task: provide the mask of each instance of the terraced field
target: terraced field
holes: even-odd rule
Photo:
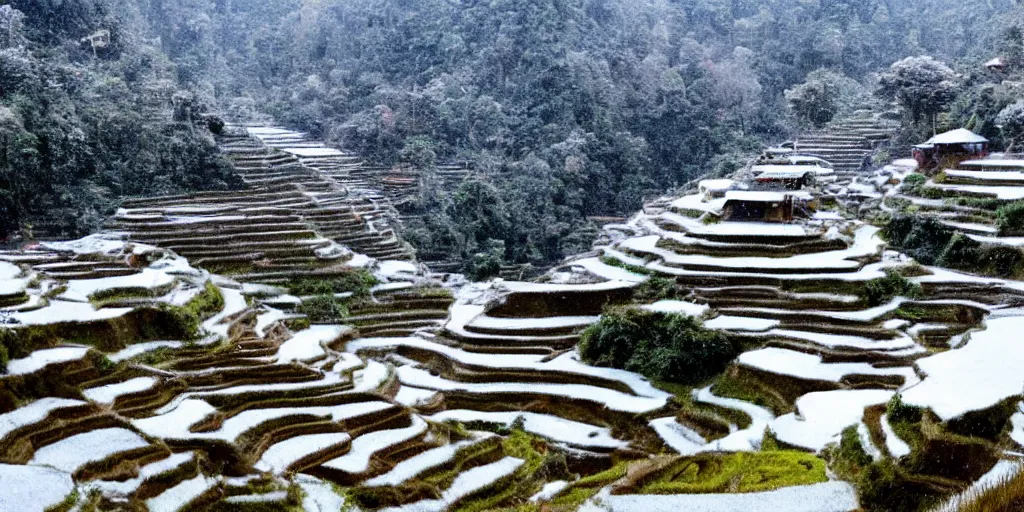
[[[886,205],[890,210],[899,211],[911,208],[936,219],[949,228],[963,233],[974,240],[983,243],[1020,247],[1024,245],[1023,232],[1011,226],[1001,229],[997,224],[997,211],[999,207],[1024,199],[1024,160],[996,156],[988,159],[967,161],[960,164],[957,169],[946,169],[931,177],[916,175],[917,182],[910,186],[892,187],[887,193]]]
[[[54,510],[436,510],[748,510],[827,511],[878,510],[885,490],[924,498],[905,510],[925,510],[1020,469],[1015,460],[1024,443],[1020,348],[1011,334],[1024,327],[1024,283],[973,276],[922,265],[887,248],[876,227],[851,218],[853,212],[890,202],[912,170],[902,162],[873,174],[843,176],[809,218],[786,223],[723,221],[721,203],[700,193],[656,201],[626,222],[606,226],[593,253],[571,259],[536,282],[441,280],[411,259],[389,226],[388,208],[343,176],[355,158],[280,129],[253,128],[224,142],[251,189],[243,192],[140,200],[129,203],[111,222],[110,231],[78,241],[0,253],[0,362],[0,510]],[[577,347],[585,330],[611,315],[630,309],[670,318],[695,317],[702,328],[721,333],[740,353],[723,371],[692,385],[657,382],[628,370],[587,364]]]
[[[392,227],[396,215],[387,202],[349,181],[337,180],[336,169],[344,168],[356,158],[307,140],[300,134],[272,128],[231,127],[220,142],[221,148],[232,160],[247,186],[243,191],[130,200],[107,225],[110,230],[127,233],[131,240],[158,245],[173,250],[203,268],[245,281],[276,282],[304,274],[328,275],[334,269],[360,263],[349,261],[354,251],[370,257],[388,260],[410,260],[413,250],[400,240]]]
[[[898,127],[898,123],[881,120],[872,116],[863,116],[849,119],[845,119],[832,123],[820,132],[803,135],[795,141],[795,148],[800,154],[823,158],[834,164],[837,174],[850,176],[864,169],[870,157],[879,144],[890,138]]]

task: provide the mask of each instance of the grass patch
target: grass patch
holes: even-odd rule
[[[1016,512],[1024,510],[1024,471],[1013,476],[1004,478],[993,486],[969,497],[966,503],[959,506],[956,512]],[[940,512],[953,512],[943,510]]]
[[[1019,399],[1014,398],[1006,400],[986,409],[969,412],[958,418],[949,421],[946,426],[949,432],[957,435],[982,438],[996,443],[1007,426],[1010,418],[1016,412]]]
[[[651,476],[639,489],[642,494],[743,493],[769,491],[785,487],[826,482],[825,461],[809,453],[794,451],[770,451],[766,452],[742,452],[729,454],[709,453],[682,458]]]
[[[25,325],[0,331],[0,344],[4,345],[10,358],[27,357],[33,351],[65,343],[93,346],[105,352],[114,352],[134,344],[156,340],[176,340],[189,341],[198,339],[200,334],[200,320],[195,314],[182,307],[165,304],[137,308],[120,317],[86,322],[68,322],[39,325]]]
[[[901,215],[893,218],[888,222],[882,232],[891,245],[912,257],[919,262],[926,265],[937,265],[972,273],[996,277],[1013,278],[1024,275],[1024,252],[1019,248],[993,244],[984,244],[970,238],[943,224],[935,218],[910,215]],[[1012,227],[1006,229],[1024,229],[1016,223],[1024,223],[1024,206],[1022,206],[1019,220],[1014,213]]]
[[[793,411],[793,404],[775,389],[757,380],[736,372],[730,371],[718,378],[713,385],[711,390],[715,395],[725,398],[731,398],[741,400],[770,410],[778,416]]]
[[[550,450],[548,444],[544,439],[525,432],[519,428],[515,428],[502,442],[502,448],[505,455],[526,461],[512,476],[494,483],[489,489],[485,489],[460,501],[451,509],[455,512],[477,512],[495,509],[503,504],[527,498],[536,492],[546,481],[571,479],[564,454]]]
[[[97,308],[101,308],[107,305],[124,301],[139,299],[152,299],[162,296],[170,290],[171,286],[163,286],[158,288],[153,289],[142,287],[127,287],[111,288],[97,291],[89,296],[90,303]]]
[[[1024,201],[1016,201],[999,207],[996,211],[996,226],[998,227],[1000,235],[1005,236],[1012,236],[1024,234]]]
[[[641,275],[655,275],[658,273],[644,266],[633,265],[622,261],[616,258],[613,258],[603,254],[599,259],[601,262],[607,265],[623,269],[630,272]]]
[[[184,307],[187,312],[195,316],[201,321],[205,320],[215,315],[224,309],[225,303],[224,297],[219,288],[210,281],[207,281],[202,292],[188,302]]]
[[[927,486],[915,481],[904,472],[890,459],[885,459],[865,467],[857,481],[857,485],[860,504],[863,509],[870,512],[917,512],[926,510],[940,499],[941,493]]]
[[[6,372],[9,359],[8,345],[16,343],[16,334],[12,329],[6,328],[0,328],[0,372]]]
[[[656,301],[678,299],[685,295],[678,285],[675,279],[664,277],[652,277],[636,286],[633,291],[633,298],[638,301],[647,303]]]
[[[52,506],[45,509],[45,512],[69,512],[78,503],[80,496],[79,491],[76,489],[66,496],[64,500],[58,504]]]
[[[953,197],[944,199],[946,204],[953,206],[960,206],[991,211],[995,211],[1006,204],[1005,201],[993,198],[961,197]]]
[[[912,282],[902,275],[892,269],[886,269],[886,277],[870,280],[865,285],[864,294],[864,298],[868,305],[872,307],[885,304],[897,297],[917,298],[923,295],[921,286]]]
[[[622,461],[617,463],[612,467],[602,472],[582,478],[568,486],[555,496],[550,504],[560,510],[575,510],[586,501],[595,495],[603,488],[625,477],[632,461]]]
[[[696,430],[707,439],[718,439],[729,434],[729,424],[735,424],[741,429],[747,428],[752,421],[750,417],[741,411],[695,401],[693,397],[694,387],[657,381],[651,383],[660,390],[673,394],[673,403],[679,406],[680,410],[677,416],[677,420]]]
[[[307,318],[292,318],[284,320],[284,324],[290,331],[295,332],[301,331],[307,329],[311,326],[311,321]]]

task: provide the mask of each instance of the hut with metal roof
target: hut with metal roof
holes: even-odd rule
[[[969,130],[961,128],[940,134],[933,137],[924,143],[913,147],[913,156],[921,169],[932,170],[939,168],[953,168],[961,162],[967,160],[983,158],[989,154],[989,140]]]

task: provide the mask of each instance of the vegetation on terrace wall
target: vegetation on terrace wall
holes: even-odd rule
[[[920,285],[912,282],[908,279],[894,270],[891,269],[886,272],[886,277],[872,280],[867,282],[865,286],[864,297],[870,307],[882,305],[897,297],[914,298],[918,298],[923,294]]]
[[[288,283],[287,287],[292,294],[300,296],[321,295],[326,295],[342,293],[351,293],[358,298],[369,294],[371,288],[379,282],[371,272],[364,270],[354,270],[338,276],[327,278],[303,278],[294,280]]]
[[[990,487],[975,493],[958,508],[957,512],[1015,512],[1024,509],[1024,472],[1019,472],[1013,475],[1003,478]]]
[[[910,215],[900,215],[891,219],[882,232],[893,247],[907,254],[924,265],[937,265],[973,273],[1001,277],[1018,277],[1024,272],[1024,253],[1016,247],[980,243],[933,218]]]
[[[699,319],[683,315],[658,313],[635,308],[623,308],[607,311],[598,323],[583,332],[579,351],[584,360],[592,364],[633,371],[659,381],[692,385],[700,384],[717,375],[738,355],[738,348],[722,332],[706,329]]]
[[[680,458],[661,470],[639,480],[642,485],[640,492],[644,494],[685,494],[765,492],[784,487],[815,484],[827,481],[824,461],[812,454],[802,452],[781,450],[749,453],[709,453]]]

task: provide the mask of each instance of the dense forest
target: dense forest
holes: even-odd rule
[[[121,196],[232,186],[195,114],[210,110],[232,120],[267,119],[312,133],[379,163],[409,162],[425,169],[449,160],[473,161],[480,177],[449,195],[427,186],[417,206],[426,215],[405,233],[424,255],[452,254],[543,265],[588,247],[591,240],[579,233],[588,216],[627,215],[647,198],[706,174],[728,172],[742,166],[761,145],[861,108],[887,109],[905,88],[889,65],[908,56],[931,55],[942,72],[958,73],[948,94],[923,107],[928,116],[904,104],[922,134],[941,124],[966,124],[998,137],[997,116],[1012,100],[1012,91],[982,85],[980,64],[1000,52],[1019,59],[1021,13],[1013,1],[754,0],[287,0],[260,2],[232,0],[22,0],[5,4],[0,101],[5,151],[0,170],[0,197],[5,234],[45,217],[62,235],[88,231]],[[159,83],[171,90],[176,122],[155,123],[124,97],[142,98]],[[110,45],[98,49],[81,38],[109,30]],[[909,74],[925,69],[911,61]],[[26,198],[25,189],[45,191]]]
[[[116,206],[118,198],[133,195],[165,194],[188,190],[230,187],[238,180],[218,154],[210,134],[197,125],[199,113],[206,110],[191,93],[178,87],[174,66],[158,47],[146,42],[146,24],[131,2],[105,1],[48,1],[26,0],[0,4],[0,240],[15,233],[24,237],[81,235],[95,229]],[[159,117],[164,110],[170,118]]]

